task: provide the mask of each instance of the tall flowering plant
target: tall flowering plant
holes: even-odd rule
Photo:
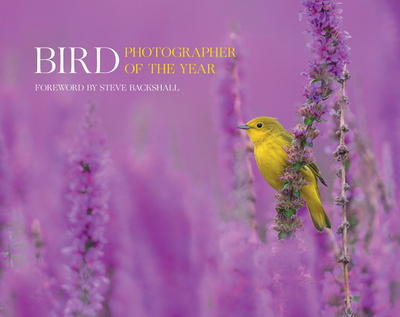
[[[68,197],[71,203],[71,207],[68,214],[68,219],[71,238],[71,245],[64,250],[69,259],[67,281],[62,287],[67,291],[69,298],[64,314],[66,316],[94,316],[102,307],[103,296],[108,279],[105,275],[105,268],[102,259],[105,240],[103,236],[108,216],[106,212],[107,208],[108,192],[104,178],[104,170],[107,159],[107,153],[103,150],[106,144],[106,138],[97,128],[98,123],[92,118],[93,106],[90,106],[85,114],[82,128],[78,143],[70,153],[69,162],[69,172],[70,180]]]
[[[287,155],[287,161],[291,164],[285,168],[280,178],[284,185],[280,192],[276,194],[277,201],[276,208],[277,213],[272,228],[279,232],[278,237],[281,239],[289,236],[294,237],[296,231],[304,225],[296,214],[298,209],[304,206],[305,202],[300,195],[300,190],[308,184],[300,173],[301,169],[314,161],[311,149],[314,139],[321,135],[315,124],[323,122],[323,116],[328,110],[326,102],[331,95],[341,89],[334,83],[338,80],[343,81],[343,71],[346,63],[349,63],[349,48],[344,42],[349,37],[348,33],[341,30],[342,20],[340,15],[341,11],[338,7],[338,3],[330,0],[301,0],[305,8],[300,14],[300,18],[307,17],[308,21],[308,28],[305,32],[311,35],[311,42],[307,45],[314,56],[310,63],[308,72],[303,73],[310,81],[305,87],[303,95],[307,100],[298,110],[304,122],[297,125],[291,132],[294,138],[292,143],[285,148]]]
[[[347,156],[348,150],[346,146],[344,134],[349,130],[344,121],[344,114],[345,106],[349,103],[345,92],[346,82],[350,77],[345,65],[349,63],[349,52],[350,48],[346,45],[345,41],[349,38],[349,34],[341,29],[342,25],[342,18],[339,14],[343,11],[338,8],[338,3],[331,0],[301,0],[305,8],[300,17],[307,16],[309,29],[306,31],[312,36],[312,41],[309,45],[311,52],[316,56],[310,63],[310,70],[306,75],[311,81],[305,90],[305,95],[308,100],[299,110],[300,114],[304,117],[304,124],[307,126],[306,130],[312,131],[313,122],[321,122],[321,115],[326,112],[327,107],[324,103],[332,93],[339,90],[340,96],[337,102],[341,106],[336,114],[340,121],[339,129],[337,133],[340,137],[340,143],[334,155],[341,163],[340,173],[341,183],[341,187],[340,196],[335,199],[335,204],[342,206],[342,222],[337,233],[342,234],[342,254],[339,261],[343,263],[343,273],[345,293],[346,314],[353,314],[350,307],[350,296],[349,292],[348,269],[347,265],[350,259],[347,253],[347,229],[349,224],[347,220],[346,211],[346,191],[349,186],[346,182],[346,172],[345,163]],[[341,86],[333,85],[336,80]]]
[[[255,232],[257,229],[257,224],[255,218],[255,195],[253,187],[253,175],[248,150],[254,150],[248,145],[246,132],[236,130],[236,126],[244,123],[242,115],[242,96],[241,71],[240,65],[243,60],[240,44],[240,39],[235,31],[230,33],[230,45],[235,48],[235,54],[231,59],[227,59],[220,69],[218,74],[217,91],[217,99],[214,110],[215,123],[218,131],[221,136],[219,141],[220,155],[223,165],[227,166],[230,174],[226,179],[232,179],[230,186],[232,201],[233,199],[233,210],[232,214],[233,218],[246,222]]]

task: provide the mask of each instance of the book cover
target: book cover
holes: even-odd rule
[[[343,0],[341,5],[332,0],[272,1],[104,1],[24,1],[4,2],[0,17],[0,315],[5,316],[205,316],[396,316],[399,312],[399,269],[397,263],[399,229],[398,200],[400,115],[399,110],[399,24],[400,6],[396,0]],[[275,118],[288,132],[275,133],[266,121],[247,122],[258,117]],[[314,198],[327,218],[322,219],[310,204]],[[250,133],[266,126],[260,140]],[[305,191],[314,185],[312,195]]]

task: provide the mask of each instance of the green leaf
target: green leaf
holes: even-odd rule
[[[281,190],[282,191],[286,189],[286,187],[287,189],[289,185],[290,185],[292,184],[288,182],[286,182],[283,186]]]
[[[293,191],[294,196],[296,196],[299,200],[300,198],[300,191]]]
[[[360,300],[360,296],[353,296],[352,298],[351,296],[351,301],[355,302],[359,302]]]
[[[314,146],[308,142],[304,139],[303,138],[302,143],[309,147],[310,147]]]
[[[308,99],[310,100],[306,100],[308,101],[303,104],[303,105],[307,105],[311,103],[312,103],[312,99]]]
[[[303,164],[299,162],[297,162],[293,164],[293,166],[296,172],[300,170],[303,166]]]
[[[287,233],[285,232],[280,232],[278,235],[278,239],[280,240],[284,239],[287,235]]]
[[[314,79],[311,83],[311,84],[315,83],[319,81],[319,79]]]
[[[356,217],[349,217],[348,220],[350,224],[350,226],[355,226],[357,222],[355,218]]]
[[[296,210],[292,209],[288,210],[284,210],[283,212],[288,219],[294,214],[296,213]]]
[[[306,118],[305,116],[304,120],[304,124],[307,125],[309,125],[313,123],[314,119]]]
[[[85,251],[86,251],[93,247],[96,247],[96,243],[91,239],[90,238],[87,242],[86,240],[85,247]]]

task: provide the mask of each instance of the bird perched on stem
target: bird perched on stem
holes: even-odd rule
[[[275,190],[280,191],[285,184],[279,177],[283,172],[284,168],[292,164],[287,161],[287,154],[283,147],[290,145],[293,140],[293,136],[274,118],[266,117],[259,117],[250,121],[244,125],[239,125],[237,128],[246,130],[254,147],[254,152],[258,168],[265,179]],[[305,180],[309,183],[300,189],[300,194],[305,201],[314,225],[317,230],[322,232],[324,227],[331,228],[331,222],[322,205],[321,200],[318,183],[318,178],[326,187],[326,184],[321,175],[318,167],[315,163],[311,163],[302,167],[300,171]]]

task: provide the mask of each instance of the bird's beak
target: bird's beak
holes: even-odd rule
[[[246,124],[242,125],[237,126],[237,128],[242,129],[250,129],[251,127],[246,125]]]

